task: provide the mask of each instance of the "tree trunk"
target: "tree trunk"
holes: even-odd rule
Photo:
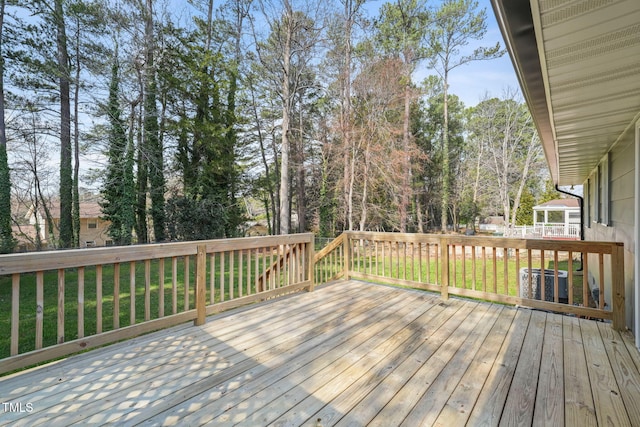
[[[342,89],[342,101],[343,107],[341,121],[342,121],[343,153],[344,168],[343,173],[343,194],[345,211],[346,215],[345,222],[345,227],[348,223],[349,230],[352,230],[353,220],[353,197],[351,179],[352,164],[355,160],[351,155],[352,138],[351,125],[351,65],[352,45],[353,5],[351,0],[345,0],[345,59],[344,68],[341,74],[343,80]]]
[[[4,63],[5,53],[3,47],[3,33],[5,6],[5,0],[0,0],[0,253],[9,253],[13,251],[15,243],[12,235],[11,218],[11,189],[10,172],[8,164],[4,97]]]
[[[293,18],[293,14],[288,0],[285,0],[285,40],[283,56],[282,95],[283,108],[282,109],[282,130],[281,153],[280,194],[280,234],[289,234],[290,212],[290,176],[289,172],[290,166],[290,124],[291,102],[290,89],[289,85],[290,79],[290,67]]]
[[[449,182],[450,167],[449,156],[448,115],[448,74],[445,70],[443,85],[443,149],[442,172],[443,176],[441,214],[441,229],[442,233],[447,233],[449,196],[450,187]]]
[[[400,232],[405,233],[407,230],[407,225],[408,209],[410,193],[410,184],[411,180],[410,173],[410,157],[409,153],[410,139],[410,111],[411,93],[410,82],[405,85],[404,106],[403,129],[403,169],[401,192],[401,197],[399,209],[400,219]],[[410,72],[407,77],[410,81]]]
[[[368,185],[368,181],[370,166],[370,152],[368,144],[365,147],[364,163],[363,178],[363,189],[361,203],[361,208],[360,231],[365,231],[368,210],[367,209]]]
[[[164,190],[165,191],[163,150],[159,135],[158,113],[156,104],[157,94],[157,87],[155,77],[154,55],[155,47],[153,28],[153,0],[146,0],[146,6],[144,14],[145,24],[145,56],[144,75],[145,81],[144,106],[144,146],[149,160],[148,175],[151,204],[151,214],[155,241],[164,241],[165,235]]]
[[[81,66],[80,57],[80,23],[77,21],[77,28],[75,40],[76,59],[75,64],[76,68],[75,73],[74,98],[74,151],[73,186],[73,210],[72,214],[73,228],[74,231],[73,236],[74,247],[80,247],[80,216],[79,183],[79,170],[80,166],[79,145],[79,99]]]
[[[60,206],[59,241],[61,248],[68,248],[73,245],[72,196],[73,181],[72,174],[71,120],[70,97],[69,58],[67,48],[67,41],[62,0],[55,0],[55,20],[57,28],[57,55],[59,75],[60,109]]]
[[[423,223],[424,221],[423,217],[421,197],[418,195],[415,200],[416,206],[416,213],[418,225],[418,232],[420,233],[424,233],[424,227]]]
[[[298,228],[298,232],[302,233],[302,232],[306,231],[306,196],[305,173],[304,164],[305,160],[304,145],[304,132],[302,96],[300,96],[299,117],[299,135],[297,151],[296,171],[297,171],[296,181]]]

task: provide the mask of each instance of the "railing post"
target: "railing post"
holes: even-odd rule
[[[203,325],[206,321],[206,244],[202,244],[197,246],[196,271],[196,287],[195,291],[196,317],[194,321],[194,325],[197,326]]]
[[[315,281],[314,273],[315,271],[315,266],[314,262],[315,254],[315,237],[312,233],[310,236],[310,241],[306,243],[307,247],[306,253],[307,257],[307,271],[308,279],[310,283],[308,290],[310,292],[314,291]]]
[[[622,243],[615,243],[612,249],[611,261],[612,281],[612,288],[613,302],[612,306],[613,310],[613,329],[621,331],[625,330],[626,325],[625,312],[625,294],[624,271],[624,247]]]
[[[449,273],[449,239],[443,237],[440,241],[441,282],[441,297],[446,300],[448,299]]]
[[[344,264],[343,269],[344,267],[343,274],[344,280],[350,280],[349,272],[349,268],[351,260],[350,241],[349,235],[346,231],[342,233],[343,239]]]

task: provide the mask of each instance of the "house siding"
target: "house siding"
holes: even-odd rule
[[[597,223],[596,195],[595,168],[591,176],[591,180],[585,200],[588,204],[589,216],[585,212],[585,222],[590,216],[591,222],[585,226],[585,239],[599,241],[614,241],[624,243],[625,269],[625,311],[627,327],[633,328],[634,306],[635,230],[634,226],[635,216],[635,132],[632,127],[612,149],[609,153],[609,225]],[[592,288],[598,288],[599,272],[597,258],[589,258],[589,282]],[[608,283],[610,275],[610,271],[605,270],[605,300],[610,306],[611,300],[611,289]]]

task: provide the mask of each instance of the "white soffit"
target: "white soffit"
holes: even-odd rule
[[[558,185],[581,184],[601,159],[633,125],[640,114],[640,0],[531,0],[531,10],[540,58],[540,64],[553,137],[543,139],[548,161],[550,153],[556,152],[557,170],[552,172]]]

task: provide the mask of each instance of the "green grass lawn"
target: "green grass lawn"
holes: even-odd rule
[[[475,275],[473,259],[467,258],[463,261],[459,258],[449,264],[449,273],[451,286],[512,296],[519,296],[518,282],[519,270],[527,267],[527,258],[521,255],[519,267],[514,256],[510,254],[506,263],[506,285],[505,281],[505,261],[499,255],[495,261],[495,270],[493,260],[488,252],[485,264],[479,257],[475,262]],[[439,263],[433,255],[428,263],[423,259],[422,266],[416,257],[412,260],[409,255],[405,260],[401,257],[377,257],[375,255],[371,257],[367,255],[353,258],[354,270],[363,273],[378,275],[389,278],[435,284],[440,282],[441,271]],[[583,301],[582,282],[582,275],[576,271],[580,266],[579,260],[574,260],[572,267],[574,271],[573,280],[574,295],[573,303],[581,305]],[[559,260],[558,265],[559,270],[568,270],[568,260]],[[545,262],[546,269],[554,269],[554,261],[547,258]],[[532,268],[541,268],[540,259],[532,259]]]

